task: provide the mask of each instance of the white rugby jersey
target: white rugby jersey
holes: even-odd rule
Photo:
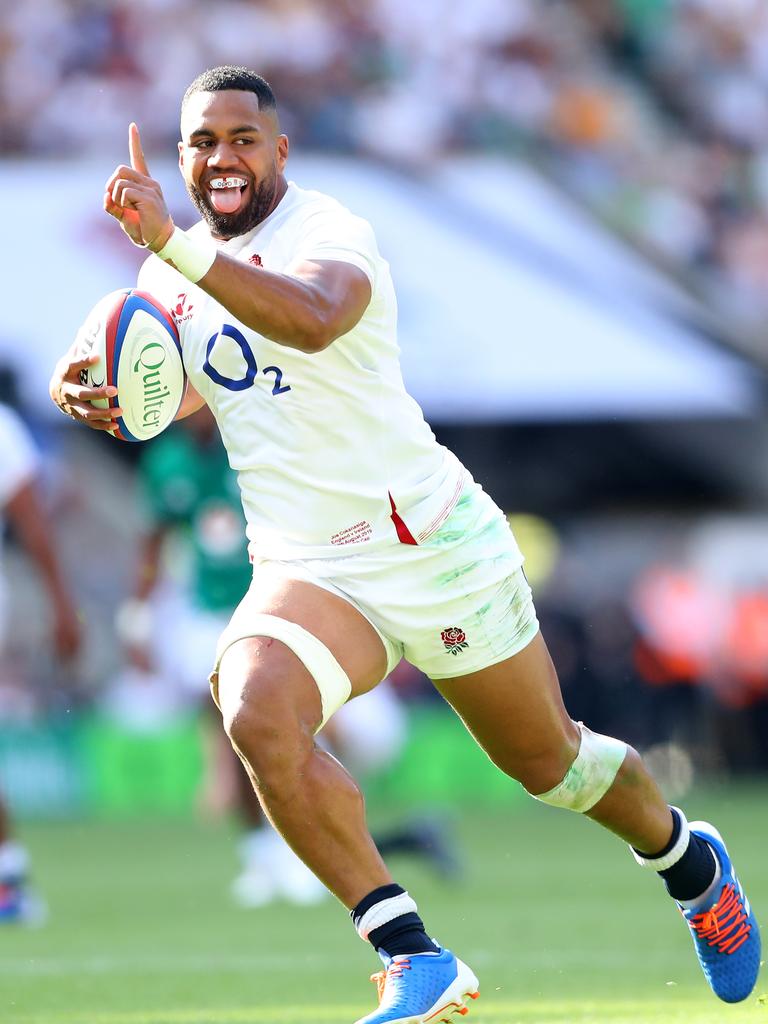
[[[396,298],[387,262],[380,256],[371,226],[329,196],[290,184],[278,207],[250,233],[219,243],[223,253],[280,274],[298,260],[336,260],[350,263],[365,272],[372,284],[372,300],[358,324],[320,353],[307,354],[271,341],[237,321],[223,306],[153,255],[140,270],[138,285],[171,310],[180,330],[184,362],[190,381],[213,410],[233,469],[237,470],[252,551],[257,556],[276,558],[330,557],[397,543],[422,543],[441,525],[457,501],[466,472],[455,456],[437,442],[417,403],[405,391],[399,363]],[[201,221],[191,233],[208,231]]]

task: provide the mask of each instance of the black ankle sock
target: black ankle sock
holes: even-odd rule
[[[422,920],[416,912],[409,912],[399,916],[369,933],[368,939],[376,950],[381,950],[390,957],[406,954],[414,954],[427,952],[440,953],[439,947],[427,936]],[[405,889],[395,884],[390,884],[371,891],[350,913],[356,927],[365,914],[378,903],[405,894]]]
[[[428,952],[439,953],[439,948],[427,935],[422,921],[417,913],[410,913],[401,916],[389,923],[371,932],[368,938],[376,951],[381,950],[390,957],[403,954],[415,954]]]
[[[658,873],[663,880],[670,896],[677,900],[691,900],[701,895],[713,881],[717,870],[717,863],[714,853],[708,843],[700,837],[691,832],[687,849],[676,863]],[[638,851],[643,858],[652,866],[654,860],[659,860],[668,854],[678,841],[682,827],[682,819],[675,808],[671,808],[673,820],[673,830],[670,839],[663,849],[652,855]]]
[[[685,853],[673,866],[659,872],[670,896],[677,900],[692,900],[703,894],[715,878],[717,863],[713,850],[705,840],[692,833]]]

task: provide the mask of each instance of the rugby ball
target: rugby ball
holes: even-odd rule
[[[186,390],[186,376],[183,365],[178,329],[170,313],[151,295],[135,289],[123,289],[108,294],[92,308],[76,337],[76,351],[82,357],[95,352],[100,359],[80,373],[81,383],[89,387],[115,386],[119,392],[115,398],[93,401],[100,407],[121,407],[123,415],[117,418],[113,435],[124,441],[135,442],[148,440],[162,432],[176,416]]]

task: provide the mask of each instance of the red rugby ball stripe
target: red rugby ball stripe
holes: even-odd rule
[[[117,332],[120,319],[126,301],[131,293],[127,290],[121,302],[114,307],[107,321],[106,328],[106,384],[117,387],[115,359],[115,351]],[[128,440],[120,430],[119,424],[115,421],[114,435],[123,441]],[[108,399],[110,409],[118,407],[118,397]]]

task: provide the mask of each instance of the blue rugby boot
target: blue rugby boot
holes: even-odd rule
[[[372,976],[371,980],[377,983],[380,1005],[376,1011],[358,1020],[355,1024],[450,1024],[451,1014],[466,1015],[469,1011],[466,1005],[466,998],[478,999],[478,980],[472,971],[448,950],[443,948],[439,954],[398,955],[391,959],[382,954],[385,970]]]
[[[735,872],[721,836],[711,824],[701,821],[690,823],[690,831],[705,840],[713,850],[720,867],[721,875],[716,890],[703,906],[680,908],[689,926],[700,964],[708,981],[716,995],[725,1002],[734,1003],[746,999],[754,988],[760,966],[761,942],[758,925]]]

